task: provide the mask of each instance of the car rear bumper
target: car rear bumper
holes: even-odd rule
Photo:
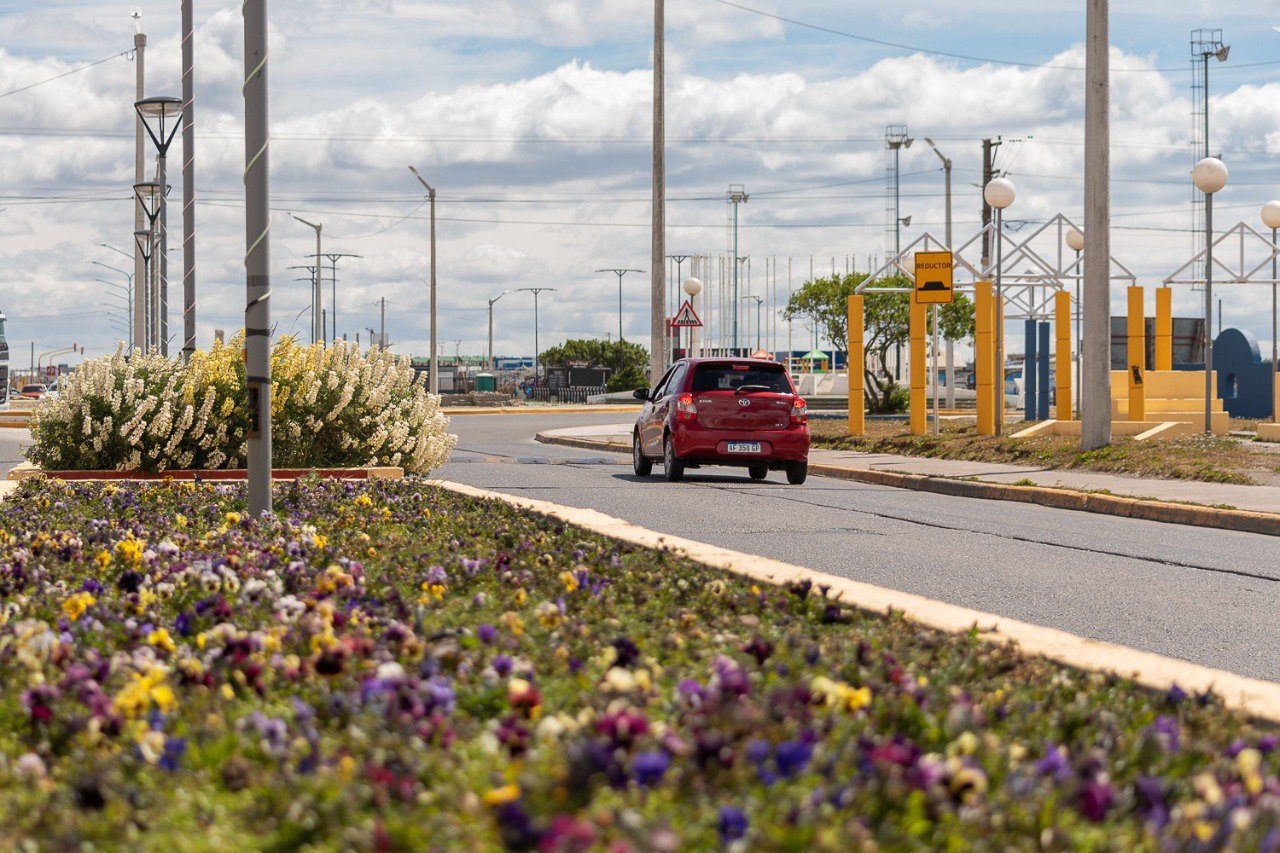
[[[807,425],[797,425],[781,430],[753,430],[735,431],[703,428],[695,424],[677,422],[672,431],[674,447],[677,457],[690,464],[704,464],[746,466],[762,462],[807,460],[810,443],[810,433]],[[727,447],[730,442],[760,442],[760,453],[729,453]]]

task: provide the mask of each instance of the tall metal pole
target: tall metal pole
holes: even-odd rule
[[[161,354],[168,357],[168,265],[167,261],[168,243],[167,214],[168,210],[167,159],[167,152],[162,151],[158,158],[158,180],[161,190],[158,224],[159,254],[159,286],[157,303],[158,311],[158,318],[156,330],[158,348]]]
[[[1277,370],[1277,353],[1278,347],[1277,340],[1280,335],[1280,328],[1278,328],[1277,299],[1277,258],[1273,255],[1272,262],[1272,298],[1273,306],[1272,362],[1271,366],[1273,373]],[[1272,243],[1276,244],[1279,229],[1272,227]],[[1273,412],[1273,418],[1280,423],[1280,412]]]
[[[1206,277],[1205,290],[1205,433],[1212,434],[1212,403],[1214,398],[1213,377],[1213,278],[1212,271],[1213,255],[1212,204],[1213,194],[1205,192]]]
[[[665,309],[665,289],[666,219],[665,214],[666,194],[665,171],[665,15],[664,0],[654,0],[653,112],[652,149],[652,224],[651,257],[650,376],[655,383],[663,373],[666,365],[668,349]]]
[[[314,223],[301,218],[294,214],[290,214],[294,219],[314,230],[316,235],[316,249],[315,253],[316,263],[314,268],[312,300],[313,306],[313,343],[320,343],[324,341],[324,329],[321,306],[322,300],[322,223]]]
[[[385,349],[386,345],[385,318],[385,314],[386,302],[385,297],[381,297],[380,316],[379,343],[380,348]]]
[[[892,147],[894,158],[894,240],[894,253],[895,259],[901,254],[900,237],[901,220],[900,209],[900,147],[896,145]]]
[[[429,190],[430,224],[430,344],[431,345],[430,390],[433,394],[439,394],[439,383],[437,337],[438,332],[437,321],[437,252],[436,229],[436,193],[433,186]]]
[[[254,518],[272,511],[271,481],[272,477],[270,324],[270,264],[268,62],[267,0],[245,0],[242,9],[244,20],[245,117],[246,267],[246,372],[250,421],[248,437],[247,468],[249,511]]]
[[[1087,236],[1089,252],[1084,258],[1084,325],[1083,358],[1084,374],[1080,382],[1082,410],[1082,450],[1093,450],[1109,444],[1111,439],[1110,372],[1110,244],[1109,5],[1108,0],[1087,0],[1087,14],[1084,232]]]
[[[146,289],[148,285],[147,266],[142,250],[135,238],[133,291],[133,322],[132,346],[147,350],[147,336]],[[135,13],[138,29],[134,39],[136,71],[136,102],[145,99],[145,52],[147,37],[141,31],[140,13]],[[140,114],[135,119],[135,183],[145,182],[144,122]],[[145,214],[140,200],[135,200],[135,232],[143,230]]]
[[[1002,230],[1002,209],[998,207],[995,211],[996,251],[995,313],[994,329],[995,333],[995,385],[993,398],[994,410],[994,433],[998,438],[1002,433],[1005,399],[1004,307],[1002,281],[1002,255],[1003,249]]]
[[[952,161],[948,158],[944,158],[945,194],[945,237],[949,252],[953,247],[952,242],[953,238],[952,229],[953,214],[952,199]],[[945,366],[947,377],[946,401],[949,409],[955,409],[955,379],[954,342],[949,335],[946,342]],[[937,403],[936,370],[935,371],[935,432],[940,432],[940,420],[937,416]],[[936,358],[938,317],[935,315],[935,360]]]
[[[183,251],[183,321],[184,339],[182,351],[184,362],[195,350],[196,328],[195,261],[196,242],[195,223],[195,135],[193,57],[194,30],[192,0],[181,0],[183,82],[183,232],[184,236]]]

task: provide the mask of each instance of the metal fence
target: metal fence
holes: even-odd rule
[[[526,399],[532,402],[585,404],[588,397],[606,393],[604,386],[579,386],[554,389],[544,387],[532,389],[526,392]]]

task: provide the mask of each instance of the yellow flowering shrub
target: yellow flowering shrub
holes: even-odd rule
[[[84,362],[66,380],[59,396],[37,408],[30,422],[34,443],[27,451],[27,458],[49,470],[136,470],[154,473],[175,469],[221,469],[244,467],[248,419],[242,334],[225,343],[194,353],[187,363],[137,351]],[[272,354],[272,415],[273,465],[285,468],[398,466],[410,473],[426,473],[443,463],[454,445],[437,397],[428,393],[408,363],[381,349],[363,351],[351,344],[301,346],[288,336],[277,343]]]

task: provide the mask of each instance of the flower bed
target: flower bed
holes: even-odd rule
[[[45,470],[110,470],[158,473],[176,469],[214,470],[244,468],[248,420],[242,341],[238,337],[229,344],[194,353],[188,363],[139,352],[86,361],[70,375],[57,398],[35,409],[30,427],[34,441],[26,456]],[[303,347],[284,337],[272,351],[272,462],[278,468],[402,467],[409,473],[427,473],[444,462],[454,445],[437,397],[428,393],[409,364],[378,348],[365,351],[344,342]]]
[[[749,848],[1090,848],[1263,846],[1280,838],[1277,733],[1222,709],[1212,696],[1154,695],[1116,677],[1081,673],[1012,650],[847,610],[813,587],[765,588],[666,554],[633,548],[495,503],[465,498],[412,481],[299,482],[278,488],[278,522],[246,519],[239,485],[27,483],[0,510],[0,838],[59,850],[87,842],[159,849],[210,848],[483,849],[705,849],[738,843]]]

